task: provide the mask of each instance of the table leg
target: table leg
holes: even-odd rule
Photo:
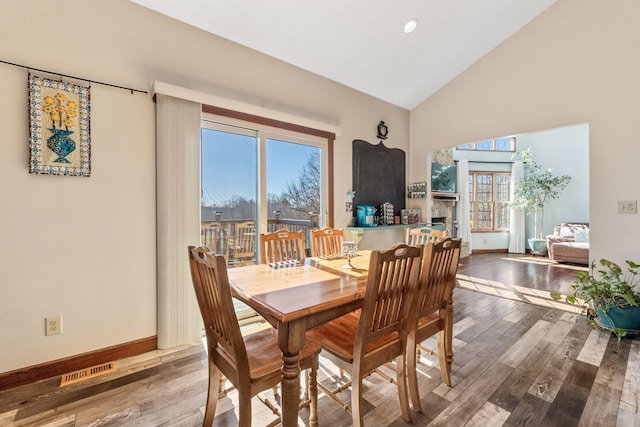
[[[298,412],[301,389],[300,384],[300,377],[299,354],[304,345],[305,339],[305,328],[303,322],[292,322],[278,326],[278,342],[281,349],[283,362],[281,386],[282,386],[282,427],[293,427],[298,425]]]

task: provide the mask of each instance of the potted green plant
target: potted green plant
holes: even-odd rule
[[[514,184],[514,199],[510,204],[510,206],[522,209],[529,215],[532,211],[535,215],[534,226],[534,237],[529,239],[529,246],[532,252],[537,253],[547,253],[547,248],[546,241],[543,236],[544,230],[544,208],[546,203],[551,200],[557,199],[572,179],[569,175],[555,176],[550,169],[543,170],[541,166],[535,162],[529,149],[515,154],[520,154],[522,161],[527,165],[527,171],[523,177]],[[538,230],[538,214],[540,218],[540,227]]]
[[[629,333],[640,333],[640,264],[627,260],[626,269],[607,259],[600,259],[598,268],[594,259],[588,272],[582,271],[577,273],[572,289],[572,294],[564,297],[565,302],[581,306],[586,312],[588,321],[602,329],[611,330],[619,339]],[[562,299],[562,295],[557,292],[551,292],[550,296],[557,300]]]

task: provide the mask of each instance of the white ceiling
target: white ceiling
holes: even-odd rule
[[[299,67],[380,99],[409,110],[415,107],[550,6],[557,0],[327,0],[313,2],[308,0],[130,0],[143,6]],[[403,32],[404,23],[411,18],[419,18],[419,27],[411,35]]]

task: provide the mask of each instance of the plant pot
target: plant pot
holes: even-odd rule
[[[548,249],[547,247],[547,243],[546,239],[540,239],[530,238],[532,239],[528,239],[528,242],[531,252],[537,254],[546,254]]]
[[[608,330],[615,328],[627,330],[630,333],[640,333],[640,307],[628,306],[626,307],[612,307],[607,311],[606,315],[599,309],[595,310],[598,316],[597,321],[598,325]]]

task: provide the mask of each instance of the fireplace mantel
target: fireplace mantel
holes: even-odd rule
[[[431,195],[432,199],[445,202],[455,202],[459,201],[460,197],[460,195],[455,193],[447,193],[435,192],[431,192]]]

